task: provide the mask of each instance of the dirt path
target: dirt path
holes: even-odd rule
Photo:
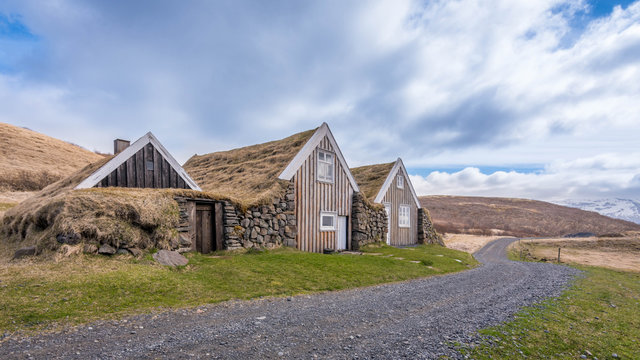
[[[505,248],[514,239],[498,239],[477,252],[475,257],[485,264],[475,269],[455,274],[352,290],[289,298],[274,298],[252,301],[235,301],[193,309],[137,316],[121,321],[98,322],[59,333],[49,334],[23,339],[10,339],[0,344],[0,358],[67,358],[90,359],[155,358],[214,358],[237,359],[302,358],[371,358],[378,359],[401,358],[436,358],[442,355],[459,358],[453,344],[457,342],[463,344],[478,341],[476,330],[505,321],[521,307],[560,293],[578,271],[572,268],[550,264],[513,262],[506,259]]]

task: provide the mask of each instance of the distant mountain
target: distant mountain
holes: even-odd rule
[[[522,199],[458,196],[423,196],[419,197],[422,206],[430,211],[435,227],[439,232],[458,233],[508,235],[522,237],[553,236],[561,236],[579,233],[593,233],[599,235],[618,233],[629,231],[640,231],[640,224],[605,216],[595,212],[539,201]]]
[[[625,220],[640,224],[640,201],[628,199],[613,198],[615,199],[583,200],[568,200],[556,202],[561,205],[577,208],[584,210],[597,212],[597,213],[614,218]]]

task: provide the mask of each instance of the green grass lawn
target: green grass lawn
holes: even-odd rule
[[[581,355],[587,355],[587,358],[612,359],[614,353],[623,359],[640,359],[640,274],[606,269],[595,267],[575,266],[585,272],[584,277],[578,279],[569,290],[557,299],[551,299],[537,306],[528,307],[519,312],[514,320],[503,325],[480,331],[483,335],[493,336],[493,343],[487,343],[468,351],[472,359],[519,358],[548,359],[579,359]]]
[[[234,299],[247,299],[265,296],[283,296],[351,288],[404,280],[463,270],[476,265],[475,260],[468,254],[432,245],[422,245],[411,249],[398,249],[385,246],[367,248],[366,252],[383,253],[383,255],[326,255],[301,252],[286,248],[258,253],[234,254],[219,253],[214,256],[188,253],[189,265],[179,268],[170,268],[158,265],[148,256],[140,261],[129,257],[77,256],[57,263],[39,262],[0,266],[0,331],[37,330],[51,326],[79,323],[99,319],[112,318],[128,314],[151,311],[158,308],[188,307]],[[415,264],[409,260],[422,261]],[[397,260],[401,256],[408,260]]]

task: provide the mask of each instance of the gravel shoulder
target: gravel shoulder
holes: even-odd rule
[[[249,301],[234,301],[190,309],[134,316],[121,321],[103,321],[58,332],[20,339],[10,338],[0,344],[0,359],[25,358],[118,359],[129,358],[213,358],[236,359],[305,358],[366,359],[411,358],[433,359],[443,355],[458,358],[454,345],[478,342],[477,330],[505,321],[522,307],[561,293],[579,270],[555,264],[513,262],[506,258],[505,248],[516,239],[498,239],[476,252],[475,257],[484,264],[472,270],[454,274],[358,289],[286,298],[272,298]]]

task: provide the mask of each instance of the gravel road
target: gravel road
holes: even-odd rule
[[[234,301],[191,309],[136,316],[121,321],[103,321],[58,332],[20,339],[10,338],[0,344],[0,358],[62,358],[93,359],[152,358],[223,358],[227,359],[328,358],[343,359],[436,358],[444,354],[456,359],[460,356],[453,347],[454,342],[466,344],[478,341],[476,331],[509,319],[520,307],[560,294],[578,271],[569,267],[550,264],[513,262],[506,259],[505,248],[513,239],[501,239],[490,243],[474,255],[485,265],[461,273],[351,290],[288,298],[273,298],[250,301]]]

